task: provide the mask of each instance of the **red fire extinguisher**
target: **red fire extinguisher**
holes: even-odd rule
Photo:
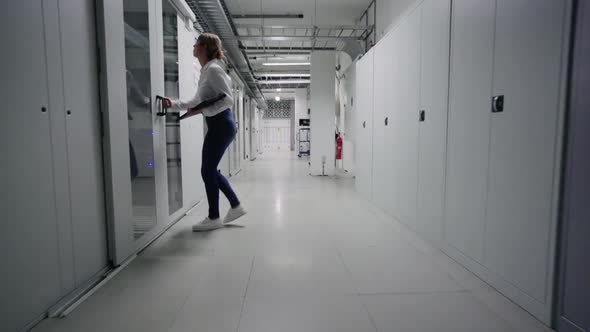
[[[341,160],[342,158],[343,141],[340,135],[339,134],[336,138],[336,160]]]

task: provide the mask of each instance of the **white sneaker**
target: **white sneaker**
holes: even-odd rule
[[[201,223],[197,224],[192,227],[193,232],[200,232],[209,231],[221,228],[225,227],[224,226],[220,218],[219,218],[212,220],[207,217]]]
[[[243,205],[240,205],[234,208],[230,208],[225,218],[223,223],[226,224],[230,223],[241,217],[247,213],[247,211],[241,206]]]

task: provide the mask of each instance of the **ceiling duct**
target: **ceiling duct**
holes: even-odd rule
[[[355,40],[350,40],[345,42],[341,48],[341,52],[342,51],[350,56],[353,60],[357,58],[359,56],[365,53],[365,49],[361,41]]]
[[[245,84],[246,93],[257,100],[259,107],[265,109],[266,105],[265,99],[257,84],[255,77],[253,75],[251,66],[247,58],[239,45],[239,41],[236,37],[236,30],[224,0],[186,0],[188,4],[195,14],[197,21],[204,31],[212,32],[218,35],[222,39],[228,58],[229,63],[235,70]]]
[[[347,53],[353,59],[365,51],[364,43],[374,30],[374,26],[368,25],[336,25],[328,26],[306,25],[271,25],[249,24],[236,24],[237,37],[241,42],[241,47],[251,57],[262,53],[271,54],[308,54],[313,51],[341,51]]]

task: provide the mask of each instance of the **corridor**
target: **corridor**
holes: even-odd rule
[[[145,250],[128,266],[66,318],[44,320],[32,331],[39,332],[95,331],[158,332],[166,331],[241,332],[345,332],[394,331],[398,332],[519,331],[549,331],[542,324],[442,253],[420,239],[404,226],[387,216],[355,193],[353,179],[345,173],[332,177],[310,177],[307,162],[287,153],[265,153],[231,180],[249,213],[233,226],[208,233],[193,233],[190,227],[205,215],[206,203],[202,203]],[[222,214],[227,210],[227,203],[223,201]]]

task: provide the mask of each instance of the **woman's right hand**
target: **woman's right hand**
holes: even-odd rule
[[[164,97],[162,100],[162,104],[164,108],[170,108],[172,107],[172,103],[171,99],[167,98]]]

